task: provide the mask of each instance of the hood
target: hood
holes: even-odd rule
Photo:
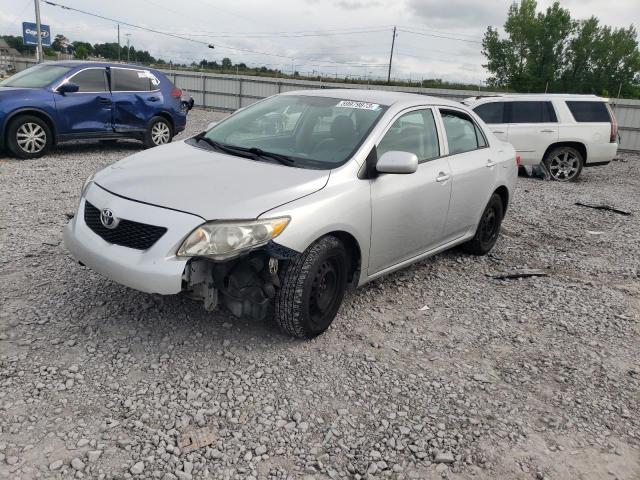
[[[44,91],[46,92],[46,90],[37,88],[30,88],[14,87],[0,86],[0,98],[6,96],[17,97],[17,96],[21,97],[30,98],[40,94]]]
[[[165,146],[152,148],[126,158],[98,172],[93,179],[95,183],[115,194],[138,201],[191,213],[208,220],[225,219],[245,219],[256,218],[265,211],[320,190],[327,184],[330,171],[305,169],[252,160],[194,147],[183,142],[175,142]]]

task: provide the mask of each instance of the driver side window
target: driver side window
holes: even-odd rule
[[[409,112],[403,115],[396,120],[380,142],[377,147],[377,151],[378,157],[389,151],[401,151],[415,154],[420,162],[431,160],[440,156],[440,152],[436,125],[432,110],[427,109]]]

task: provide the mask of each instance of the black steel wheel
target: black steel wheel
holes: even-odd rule
[[[346,288],[349,259],[348,253],[338,238],[326,236],[314,243],[296,259],[285,263],[281,272],[282,286],[276,294],[274,316],[276,322],[283,331],[298,338],[312,338],[324,332],[332,323],[342,302]]]
[[[474,237],[468,242],[462,245],[463,250],[474,255],[484,255],[491,251],[495,244],[498,238],[504,213],[504,208],[501,197],[495,192],[490,199],[481,217]]]

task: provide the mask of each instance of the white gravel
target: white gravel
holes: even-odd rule
[[[76,207],[80,186],[90,173],[140,149],[134,141],[108,147],[90,143],[61,147],[43,160],[21,161],[0,157],[0,478],[299,479],[379,478],[640,479],[640,156],[624,155],[607,167],[585,170],[581,181],[568,185],[521,178],[495,251],[480,259],[452,250],[349,294],[331,330],[311,342],[294,341],[266,325],[237,320],[225,313],[207,314],[200,305],[185,298],[145,295],[118,285],[71,261],[61,242],[61,229]],[[184,454],[176,445],[179,434],[206,426],[215,433],[212,445]],[[546,270],[549,276],[500,282],[487,276],[526,267]],[[577,201],[603,200],[633,212],[628,217],[573,205]],[[195,133],[222,114],[195,109],[190,115],[188,133]]]

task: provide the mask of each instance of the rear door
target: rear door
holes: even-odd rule
[[[451,108],[441,108],[440,113],[446,136],[448,156],[452,179],[451,200],[445,230],[445,241],[452,241],[464,235],[471,229],[475,229],[483,211],[494,189],[498,168],[497,159],[492,157],[493,150],[489,147],[487,140],[480,127],[466,112]]]
[[[73,83],[79,86],[79,92],[59,94],[54,95],[57,111],[59,133],[63,135],[76,136],[90,135],[112,132],[111,120],[112,116],[112,101],[108,86],[105,68],[91,67],[79,71],[66,78],[63,83]]]
[[[122,133],[141,131],[145,130],[150,120],[162,110],[164,103],[163,95],[160,89],[160,80],[148,70],[122,67],[110,67],[110,81],[113,104],[113,122],[115,131]]]
[[[540,162],[548,146],[557,141],[559,137],[559,128],[557,116],[551,101],[543,101],[534,100],[530,101],[520,101],[504,102],[509,121],[508,136],[508,142],[512,144],[521,158],[522,164],[535,165]]]
[[[482,119],[496,136],[499,140],[507,142],[508,140],[508,133],[509,125],[506,116],[505,102],[499,101],[482,103],[473,109],[476,114]]]

